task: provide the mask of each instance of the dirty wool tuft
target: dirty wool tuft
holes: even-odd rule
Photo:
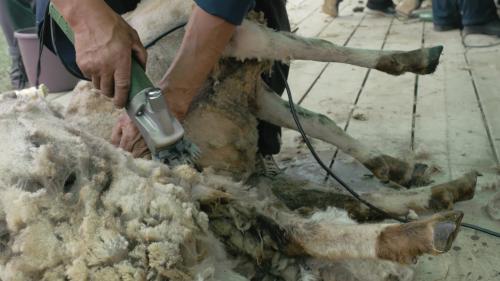
[[[170,280],[192,280],[196,274],[204,274],[216,278],[217,272],[208,265],[205,271],[199,268],[210,253],[210,259],[217,258],[218,244],[208,232],[208,217],[200,212],[192,201],[189,191],[179,185],[195,173],[187,166],[171,172],[168,167],[144,160],[135,160],[119,151],[104,140],[75,129],[63,120],[58,110],[45,102],[38,94],[16,98],[11,95],[3,95],[0,104],[0,140],[3,144],[0,148],[0,229],[1,233],[0,270],[0,279],[13,281],[44,280],[157,280],[161,276]]]

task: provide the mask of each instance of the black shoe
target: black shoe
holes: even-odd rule
[[[396,11],[394,6],[390,6],[383,9],[375,9],[367,7],[366,8],[365,12],[367,13],[365,14],[376,16],[384,16],[391,17],[396,15]]]
[[[12,61],[10,73],[10,77],[12,88],[18,90],[23,89],[29,86],[28,80],[23,63],[22,62],[21,55],[12,57]]]
[[[463,34],[465,35],[474,34],[482,34],[487,35],[500,36],[500,20],[495,20],[481,25],[473,25],[465,26],[463,30]]]
[[[440,32],[448,31],[456,29],[458,29],[461,27],[454,25],[440,25],[434,24],[434,30]]]
[[[259,153],[258,155],[257,168],[258,173],[267,177],[271,178],[276,176],[282,172],[272,155],[263,155]]]

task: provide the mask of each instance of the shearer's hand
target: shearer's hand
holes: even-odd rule
[[[126,113],[123,113],[118,120],[113,129],[111,139],[112,144],[124,150],[132,153],[133,157],[142,157],[148,154],[149,152],[148,148],[140,133],[140,132],[133,122]]]
[[[82,72],[87,78],[91,79],[95,87],[101,90],[101,94],[113,98],[115,105],[119,108],[123,108],[126,104],[128,98],[130,83],[132,54],[144,68],[147,58],[147,53],[140,40],[136,31],[131,27],[102,0],[52,0],[70,25],[75,35],[76,61]]]

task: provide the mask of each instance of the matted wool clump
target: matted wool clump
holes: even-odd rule
[[[12,281],[47,280],[160,280],[192,280],[193,275],[204,280],[221,280],[216,276],[221,274],[214,264],[218,258],[224,260],[224,253],[217,241],[208,231],[208,217],[200,212],[191,200],[190,190],[178,185],[201,180],[194,171],[185,166],[171,172],[168,167],[150,161],[136,160],[121,152],[105,141],[68,126],[57,110],[44,101],[42,91],[31,90],[30,95],[5,95],[0,98],[0,177],[0,279]]]

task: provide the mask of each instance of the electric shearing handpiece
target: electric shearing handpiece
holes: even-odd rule
[[[146,74],[144,69],[137,62],[134,57],[132,60],[131,79],[131,85],[126,108],[128,115],[138,127],[145,141],[155,160],[161,161],[169,165],[192,164],[199,158],[200,154],[199,149],[192,143],[184,139],[184,130],[181,124],[170,112],[160,89],[155,87]],[[68,24],[53,4],[49,5],[49,13],[51,18],[61,29],[70,41],[74,43],[74,34]]]

